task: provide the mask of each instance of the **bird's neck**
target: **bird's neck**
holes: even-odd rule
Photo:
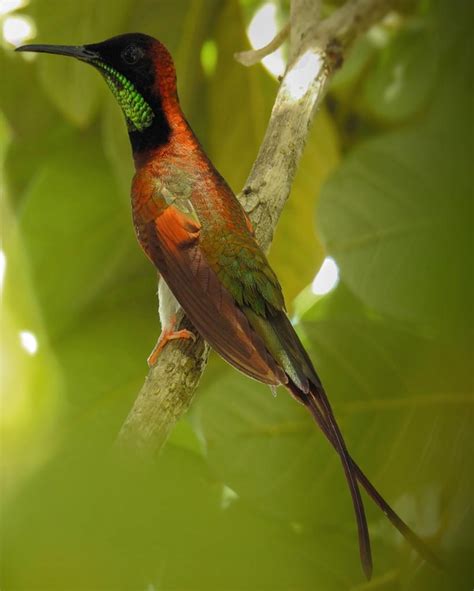
[[[129,137],[135,162],[140,162],[147,159],[148,156],[169,142],[172,134],[171,122],[168,114],[161,97],[155,97],[151,105],[153,113],[152,124],[141,131],[133,127],[129,128]]]
[[[129,135],[136,169],[141,168],[164,151],[173,151],[172,146],[183,147],[187,144],[197,142],[191,129],[184,116],[180,106],[177,90],[175,69],[171,57],[163,45],[157,48],[156,63],[161,65],[157,69],[156,81],[147,98],[153,113],[152,125],[140,131],[136,129],[129,130]]]
[[[156,112],[152,126],[141,132],[135,131],[129,133],[136,170],[140,169],[155,160],[164,158],[181,160],[202,151],[200,144],[181,110],[177,97],[175,99],[163,100],[160,107]]]

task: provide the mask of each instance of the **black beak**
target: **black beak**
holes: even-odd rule
[[[25,52],[33,52],[55,54],[73,57],[83,61],[89,62],[99,58],[99,54],[88,49],[84,46],[74,46],[52,45],[30,44],[16,48],[16,51]]]

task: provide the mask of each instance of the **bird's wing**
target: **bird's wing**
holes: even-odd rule
[[[370,545],[365,514],[357,483],[357,475],[323,388],[308,356],[286,315],[280,286],[264,255],[250,234],[229,233],[221,242],[225,247],[214,248],[201,236],[202,230],[198,221],[177,207],[177,202],[167,199],[155,219],[141,221],[137,228],[142,245],[150,258],[159,269],[168,285],[200,333],[222,357],[246,374],[268,384],[285,383],[296,398],[308,406],[316,419],[327,432],[341,458],[351,492],[358,522],[361,555],[366,573],[371,571]]]
[[[210,247],[203,240],[202,247],[207,260],[222,284],[231,295],[265,345],[265,347],[277,364],[304,392],[309,392],[310,382],[319,383],[319,379],[305,350],[302,346],[286,313],[281,287],[263,252],[251,234],[245,233],[230,233],[221,242],[218,249]]]
[[[286,376],[274,361],[260,338],[207,261],[200,244],[201,227],[192,215],[185,212],[174,203],[164,207],[156,218],[147,220],[136,216],[135,221],[140,241],[146,253],[159,270],[178,301],[198,331],[221,356],[244,373],[265,383],[276,385],[286,381]]]
[[[269,265],[265,255],[251,235],[247,233],[241,235],[229,233],[225,238],[217,252],[207,253],[206,244],[203,248],[211,264],[218,275],[221,282],[231,294],[239,306],[243,308],[248,308],[261,317],[272,317],[276,312],[285,310],[284,300],[279,282],[275,274]]]

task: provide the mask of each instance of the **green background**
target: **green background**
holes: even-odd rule
[[[121,112],[98,75],[80,63],[45,55],[29,62],[5,44],[1,52],[0,140],[3,247],[7,262],[2,305],[2,541],[0,586],[2,590],[285,591],[471,589],[474,584],[472,490],[473,427],[472,310],[472,172],[473,10],[466,0],[403,2],[401,11],[360,40],[333,82],[326,104],[318,113],[290,199],[280,221],[270,255],[300,333],[327,388],[351,452],[386,498],[446,563],[442,573],[421,562],[367,498],[375,566],[373,580],[367,584],[360,569],[353,512],[339,461],[305,412],[280,388],[277,396],[212,357],[190,412],[178,425],[159,459],[143,465],[128,463],[113,450],[112,443],[147,373],[146,358],[159,335],[154,271],[137,246],[130,219],[129,186],[133,170]],[[38,42],[77,44],[95,42],[122,32],[143,31],[163,40],[175,57],[183,109],[212,159],[237,193],[242,188],[262,139],[278,84],[261,66],[246,69],[233,60],[233,52],[247,48],[246,26],[262,2],[229,0],[35,0],[21,11],[35,20]],[[309,286],[325,255],[333,256],[341,270],[338,287],[326,296],[314,296]],[[20,346],[19,331],[33,331],[40,346],[31,357]],[[282,24],[288,16],[288,2],[277,4]]]

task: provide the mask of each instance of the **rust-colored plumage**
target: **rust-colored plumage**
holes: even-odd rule
[[[340,457],[352,497],[358,528],[361,562],[368,578],[372,572],[372,562],[367,523],[359,489],[360,483],[394,525],[427,560],[437,561],[424,544],[388,505],[350,456],[319,377],[286,314],[281,287],[264,254],[256,242],[250,221],[232,191],[209,160],[182,113],[177,95],[175,70],[171,56],[160,42],[142,34],[118,36],[102,43],[78,47],[27,45],[19,50],[57,53],[76,57],[91,64],[101,72],[123,110],[127,123],[136,169],[132,187],[132,211],[137,237],[145,253],[161,275],[160,295],[173,294],[199,332],[222,357],[245,374],[271,386],[284,385],[297,400],[307,408]],[[160,306],[163,333],[158,352],[168,338],[190,336],[184,331],[175,333],[174,318],[177,302],[171,297],[172,304]]]

